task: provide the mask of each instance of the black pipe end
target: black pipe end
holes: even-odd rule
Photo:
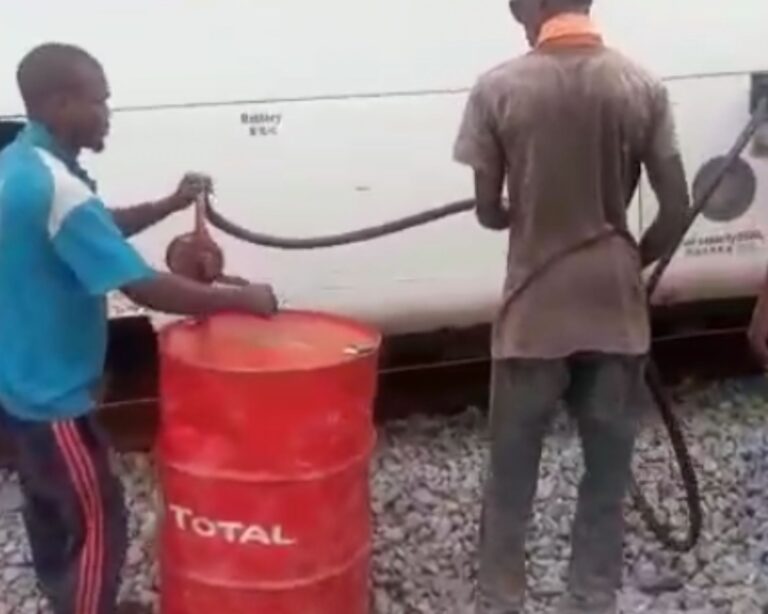
[[[765,98],[768,99],[768,71],[763,71],[759,72],[755,72],[751,74],[750,112],[750,113],[754,113],[760,100]]]

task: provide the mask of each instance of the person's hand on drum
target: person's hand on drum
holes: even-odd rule
[[[241,285],[237,291],[243,304],[239,307],[245,312],[261,316],[270,316],[275,314],[278,309],[278,302],[271,285],[258,283],[251,284],[245,283],[248,285]]]

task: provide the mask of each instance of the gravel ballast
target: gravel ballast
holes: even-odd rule
[[[680,387],[675,396],[698,472],[705,510],[704,534],[697,549],[683,556],[665,552],[642,525],[637,514],[628,504],[624,588],[621,594],[622,613],[758,614],[767,600],[768,572],[768,379],[732,380],[714,385]],[[382,427],[372,469],[373,505],[376,521],[373,580],[376,614],[470,614],[474,582],[481,483],[487,451],[485,420],[479,411],[471,410],[449,419],[417,417]],[[576,488],[582,468],[580,448],[572,425],[563,417],[555,426],[545,448],[539,487],[529,541],[529,613],[548,612],[563,590]],[[130,509],[131,545],[127,554],[123,593],[148,603],[156,603],[155,483],[151,460],[147,455],[133,454],[116,457],[117,468],[125,483]],[[18,495],[13,474],[0,471],[0,614],[34,614],[47,611],[37,591],[18,511]],[[686,520],[679,477],[663,432],[650,415],[639,444],[635,463],[638,480],[653,501],[682,529]]]

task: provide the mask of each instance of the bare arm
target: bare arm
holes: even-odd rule
[[[122,290],[126,296],[138,304],[160,312],[193,316],[203,316],[225,311],[243,311],[260,315],[272,315],[277,309],[276,300],[271,288],[265,285],[251,285],[240,287],[218,287],[205,285],[176,275],[158,272],[153,277],[127,285]]]
[[[475,171],[476,217],[483,227],[493,230],[503,230],[509,227],[509,213],[503,204],[502,193],[503,193],[504,173],[503,168],[499,168],[494,171]]]
[[[641,258],[644,267],[658,260],[673,250],[682,238],[689,215],[689,195],[685,172],[678,146],[674,119],[666,91],[661,85],[657,91],[654,121],[643,160],[644,165],[652,188],[657,197],[659,208],[656,218],[644,235],[640,243]]]
[[[114,209],[110,211],[117,226],[125,237],[131,237],[158,223],[173,213],[184,208],[185,204],[180,204],[170,197],[156,202],[147,203],[124,208]]]
[[[748,331],[748,337],[751,348],[755,356],[765,368],[768,368],[768,277],[766,277],[756,304],[754,310]]]
[[[651,159],[645,164],[649,180],[659,203],[659,210],[655,220],[642,237],[640,248],[642,264],[646,267],[660,259],[677,246],[682,237],[689,216],[689,196],[683,164],[680,156],[677,155],[662,159]]]
[[[172,195],[157,201],[128,207],[110,210],[114,220],[124,237],[131,237],[158,223],[170,215],[189,207],[204,190],[211,189],[211,180],[208,176],[197,173],[187,173],[182,179],[177,189]]]
[[[503,203],[502,195],[506,171],[506,156],[498,135],[497,123],[488,103],[486,90],[482,82],[478,82],[470,94],[456,141],[454,147],[454,157],[456,161],[471,167],[474,171],[474,181],[477,219],[484,228],[495,230],[503,230],[509,227],[509,214]]]

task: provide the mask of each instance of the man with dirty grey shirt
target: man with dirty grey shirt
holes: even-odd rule
[[[512,14],[524,27],[533,50],[482,75],[471,93],[455,147],[455,159],[474,169],[478,219],[485,228],[509,232],[507,277],[492,336],[493,374],[491,388],[491,455],[484,493],[477,614],[521,614],[525,590],[525,536],[537,483],[542,441],[560,401],[565,399],[576,422],[584,450],[585,469],[572,536],[572,548],[567,591],[559,608],[562,613],[614,614],[623,561],[623,507],[639,419],[645,360],[650,341],[648,309],[641,272],[671,248],[683,230],[689,206],[687,186],[665,86],[629,60],[605,46],[601,34],[590,16],[591,0],[511,0]],[[643,166],[659,201],[659,214],[638,245],[627,228],[627,212]],[[508,204],[501,197],[506,181]]]

